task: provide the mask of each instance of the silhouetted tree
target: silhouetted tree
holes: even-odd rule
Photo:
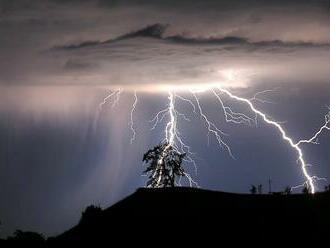
[[[184,158],[186,154],[184,153],[181,154],[168,143],[164,142],[145,153],[143,157],[143,162],[147,163],[148,166],[144,173],[150,173],[149,178],[147,182],[147,187],[155,188],[168,187],[175,187],[175,176],[184,176],[185,174],[183,169],[181,165]]]
[[[82,211],[82,216],[80,220],[80,223],[84,223],[83,224],[92,222],[96,220],[101,215],[102,211],[102,210],[99,206],[91,205],[87,207],[83,213]]]
[[[262,184],[259,184],[258,187],[257,192],[258,190],[258,194],[262,194]]]
[[[284,190],[284,194],[286,195],[290,195],[291,193],[291,188],[288,186],[286,186]]]
[[[330,185],[328,185],[324,187],[324,191],[326,192],[330,192]]]
[[[257,189],[255,185],[251,185],[250,192],[252,194],[256,194],[257,190]]]
[[[305,194],[309,194],[310,192],[310,188],[308,186],[304,186],[302,190],[302,193]]]
[[[42,234],[41,234],[34,232],[24,231],[20,230],[16,230],[13,235],[8,237],[7,240],[12,241],[27,241],[41,243],[45,242],[45,239]]]

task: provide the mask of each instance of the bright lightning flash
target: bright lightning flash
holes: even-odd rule
[[[269,101],[257,97],[262,94],[274,91],[275,90],[268,90],[256,93],[251,99],[245,98],[235,95],[227,89],[212,84],[205,87],[205,90],[192,88],[189,92],[191,93],[192,99],[181,96],[175,89],[168,89],[168,103],[166,108],[158,112],[150,122],[152,123],[152,130],[166,118],[168,118],[165,128],[165,137],[163,141],[168,144],[165,150],[171,147],[180,153],[186,153],[185,161],[194,165],[195,173],[197,173],[197,166],[194,158],[195,154],[191,152],[191,148],[185,142],[178,128],[178,121],[182,120],[187,121],[191,120],[176,109],[176,102],[185,103],[191,106],[194,114],[199,116],[206,126],[208,142],[210,139],[210,135],[215,138],[220,148],[226,150],[231,157],[234,158],[233,154],[225,139],[228,135],[224,132],[213,122],[209,119],[203,110],[202,105],[197,93],[208,91],[214,96],[225,117],[225,122],[235,124],[245,124],[250,126],[254,125],[257,126],[257,121],[259,117],[264,123],[273,127],[280,133],[281,137],[297,155],[297,161],[301,168],[302,173],[306,180],[304,183],[293,188],[304,186],[308,187],[311,193],[315,193],[316,190],[315,181],[324,179],[309,174],[301,145],[304,144],[318,144],[318,138],[324,130],[330,131],[330,107],[328,112],[325,116],[325,122],[323,126],[308,139],[303,139],[296,142],[289,136],[283,127],[280,122],[274,121],[263,112],[255,107],[254,102],[265,103],[273,103]],[[223,95],[237,102],[247,105],[255,116],[251,117],[244,113],[236,112],[229,106],[224,103]],[[132,145],[137,133],[134,128],[134,121],[133,114],[136,109],[138,101],[137,93],[134,91],[134,99],[130,115],[130,121],[129,125],[131,130],[132,135],[130,141]],[[112,108],[118,104],[122,90],[120,89],[111,92],[100,105],[100,109],[109,102],[112,102]],[[189,181],[190,186],[199,186],[188,173],[184,174]],[[233,75],[230,74],[229,80],[233,80]],[[158,181],[160,182],[162,175],[159,175]],[[176,184],[180,185],[181,177]],[[160,158],[159,164],[163,163]]]
[[[135,132],[134,125],[133,114],[135,110],[138,100],[137,93],[138,92],[134,91],[134,100],[130,114],[130,128],[132,132],[132,135],[130,140],[130,144],[132,144],[135,139],[136,135],[136,130]]]
[[[177,125],[178,118],[180,117],[187,121],[190,121],[185,115],[176,110],[175,105],[175,100],[176,96],[172,92],[168,92],[168,98],[169,102],[167,108],[158,112],[155,117],[150,121],[155,123],[152,128],[153,130],[158,124],[158,123],[162,121],[167,114],[169,116],[169,120],[165,127],[165,137],[164,141],[167,145],[164,150],[164,154],[167,149],[171,148],[180,153],[186,153],[185,161],[193,164],[195,168],[195,173],[197,170],[196,161],[193,158],[194,154],[190,151],[190,147],[185,144],[178,130]],[[190,187],[194,185],[198,187],[198,185],[192,178],[188,173],[184,172],[185,177],[188,179]],[[162,157],[157,164],[162,165]],[[180,186],[181,177],[177,183]],[[159,175],[158,181],[162,180],[161,179],[161,175]]]
[[[281,133],[282,139],[288,143],[292,149],[294,149],[298,155],[298,160],[301,166],[302,171],[307,181],[306,182],[311,191],[311,193],[315,193],[315,189],[314,180],[319,178],[315,176],[310,176],[307,170],[307,165],[304,159],[303,152],[299,145],[302,143],[312,143],[319,135],[322,131],[324,129],[330,130],[330,127],[326,126],[329,124],[329,113],[325,116],[326,122],[320,129],[311,139],[307,140],[302,140],[296,143],[294,142],[292,138],[288,136],[288,135],[284,129],[279,123],[269,119],[266,114],[255,108],[255,107],[250,100],[234,95],[227,90],[219,88],[219,91],[226,94],[231,98],[240,102],[246,103],[255,114],[263,119],[264,122],[272,126],[277,129]]]

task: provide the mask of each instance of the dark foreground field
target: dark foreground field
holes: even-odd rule
[[[91,209],[85,213],[80,221],[76,226],[56,237],[48,238],[47,244],[55,244],[60,242],[83,241],[102,241],[107,243],[116,241],[127,242],[131,241],[141,243],[159,242],[161,244],[170,243],[178,239],[182,242],[186,240],[191,243],[195,240],[215,240],[219,242],[223,240],[244,241],[245,238],[255,238],[259,240],[297,239],[301,241],[312,242],[326,237],[330,231],[330,193],[320,193],[313,195],[278,195],[274,194],[262,195],[235,194],[188,188],[167,188],[163,189],[139,189],[133,194],[114,205],[104,210],[96,209]]]

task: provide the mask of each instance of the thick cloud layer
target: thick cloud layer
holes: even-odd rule
[[[324,81],[329,75],[329,63],[330,23],[329,6],[326,1],[238,1],[180,1],[180,3],[169,1],[94,1],[52,1],[1,1],[0,37],[0,84],[5,85],[21,84],[25,85],[38,84],[44,85],[63,84],[113,85],[170,84],[182,84],[219,82],[230,87],[244,86],[276,77],[277,81]],[[225,81],[228,70],[236,73],[239,78],[236,83],[227,85]]]
[[[326,44],[316,44],[308,42],[265,41],[253,42],[245,38],[235,37],[213,38],[194,38],[181,35],[165,36],[167,25],[156,24],[106,41],[87,41],[82,43],[66,45],[59,47],[54,47],[50,53],[58,55],[59,60],[65,61],[62,72],[67,76],[83,72],[89,76],[78,76],[82,84],[92,80],[94,84],[115,85],[134,85],[145,84],[150,85],[178,83],[185,84],[212,84],[217,83],[222,86],[233,87],[246,87],[253,83],[272,80],[294,82],[305,82],[313,80],[324,83],[330,75],[329,71],[330,45]],[[232,80],[228,80],[228,72],[234,72]]]

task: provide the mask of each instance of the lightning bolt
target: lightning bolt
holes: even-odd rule
[[[113,108],[117,105],[118,105],[120,98],[120,94],[121,96],[122,90],[120,89],[118,90],[117,91],[115,95],[114,102],[113,100],[112,108]]]
[[[305,162],[303,152],[299,145],[304,142],[305,143],[310,143],[321,133],[323,129],[330,129],[327,125],[329,122],[329,115],[326,116],[326,124],[320,128],[320,129],[311,139],[307,140],[303,140],[295,143],[292,138],[288,136],[288,135],[284,129],[279,123],[272,120],[264,113],[257,109],[255,107],[251,101],[247,99],[237,96],[233,94],[227,90],[220,88],[218,88],[219,91],[226,94],[231,98],[243,103],[247,104],[252,111],[258,116],[262,118],[264,122],[272,126],[277,129],[280,133],[283,140],[287,142],[290,147],[297,153],[298,157],[297,161],[300,163],[303,174],[306,179],[306,182],[312,194],[315,194],[315,189],[314,180],[319,179],[318,177],[309,175],[307,170],[308,164]]]
[[[165,131],[166,135],[165,134],[165,139],[168,143],[168,147],[171,146],[175,146],[174,140],[176,136],[177,130],[177,118],[175,110],[175,99],[172,93],[170,91],[168,96],[169,102],[168,112],[170,116],[170,120],[166,125]]]
[[[217,141],[220,147],[222,148],[224,147],[228,152],[231,157],[234,158],[234,157],[229,146],[223,140],[223,136],[227,136],[227,134],[222,131],[211,121],[210,121],[204,113],[201,106],[200,102],[196,94],[197,93],[191,92],[197,104],[197,106],[200,115],[204,121],[208,132],[207,136],[208,138],[208,144],[209,142],[210,136],[209,138],[210,133],[213,134]]]
[[[120,93],[121,95],[122,91],[121,89],[117,89],[119,90],[111,91],[110,92],[103,100],[99,105],[99,110],[102,110],[103,106],[110,101],[111,103],[112,101],[112,106],[111,106],[112,108],[116,106],[118,104],[120,97]]]
[[[300,144],[307,143],[318,144],[317,140],[319,135],[325,130],[330,130],[330,107],[328,107],[328,112],[325,116],[325,121],[324,125],[320,127],[320,128],[312,137],[308,139],[300,140],[300,141],[296,143],[299,147]]]
[[[225,118],[226,122],[230,122],[236,124],[247,124],[251,126],[253,122],[256,122],[255,118],[253,119],[250,117],[242,113],[239,113],[232,110],[229,106],[225,106],[225,105],[221,98],[216,92],[213,88],[211,91],[216,98],[220,105],[223,111]]]
[[[130,141],[130,144],[133,144],[133,140],[134,141],[136,136],[136,132],[134,128],[134,124],[133,115],[134,111],[135,111],[138,100],[137,93],[138,92],[134,91],[134,101],[132,105],[132,108],[130,114],[130,123],[129,123],[132,134]]]
[[[191,121],[185,115],[181,113],[175,108],[175,104],[176,96],[175,94],[169,91],[168,94],[168,98],[169,102],[167,108],[158,112],[152,121],[156,121],[153,127],[153,130],[157,124],[167,115],[170,117],[165,127],[165,137],[164,141],[168,144],[165,148],[164,152],[171,147],[179,153],[186,153],[186,158],[183,160],[194,165],[195,169],[195,173],[197,173],[197,166],[195,161],[193,157],[194,153],[191,152],[191,148],[184,142],[177,127],[177,121],[179,117],[180,117],[186,121]],[[198,185],[188,173],[184,172],[185,177],[188,179],[190,186],[195,186],[199,187]],[[180,186],[181,177],[177,183]],[[158,163],[161,164],[162,162],[162,157]],[[185,99],[182,96],[181,99]],[[161,116],[160,120],[159,118],[160,114]],[[158,176],[161,177],[161,175]]]
[[[300,166],[302,173],[306,180],[303,184],[292,187],[292,189],[304,186],[308,187],[311,193],[315,193],[316,190],[315,181],[325,179],[310,175],[307,168],[310,164],[306,163],[301,145],[304,144],[318,144],[318,137],[325,131],[330,131],[330,107],[328,107],[328,112],[325,116],[325,122],[310,138],[300,140],[296,142],[290,137],[283,127],[281,122],[273,120],[254,105],[255,102],[264,103],[274,103],[258,97],[263,94],[275,91],[277,89],[257,92],[252,98],[245,98],[235,95],[227,89],[216,87],[208,87],[203,91],[198,91],[190,90],[192,99],[183,96],[172,90],[168,90],[168,102],[166,108],[159,111],[155,115],[150,121],[152,124],[151,130],[155,129],[161,123],[168,118],[164,130],[165,136],[163,142],[167,143],[165,151],[170,147],[179,153],[186,153],[185,161],[194,165],[196,175],[197,173],[197,166],[194,158],[197,155],[191,151],[191,147],[185,143],[184,139],[178,127],[178,121],[181,120],[189,122],[190,120],[186,115],[178,111],[176,107],[177,102],[188,104],[191,106],[193,113],[201,118],[207,130],[207,138],[209,144],[211,135],[215,138],[220,148],[226,150],[231,157],[235,159],[230,147],[224,139],[229,136],[218,127],[214,122],[209,119],[204,111],[198,95],[199,92],[209,91],[215,98],[216,102],[220,108],[226,123],[235,124],[242,124],[250,126],[256,126],[259,118],[265,123],[275,128],[279,133],[281,137],[297,155],[297,161]],[[243,113],[234,111],[230,106],[225,104],[222,97],[224,94],[231,99],[248,106],[253,116]],[[112,108],[118,104],[122,90],[118,89],[108,94],[99,105],[100,109],[110,101]],[[137,92],[134,90],[134,99],[130,114],[130,120],[129,124],[132,135],[130,141],[131,145],[136,137],[136,132],[134,126],[133,116],[137,105],[138,99]],[[199,186],[186,171],[184,175],[188,180],[190,186]],[[157,180],[158,184],[161,182],[162,175],[160,174]],[[176,184],[181,186],[181,176]],[[159,164],[162,164],[162,158],[159,158]]]
[[[274,104],[274,102],[268,100],[262,99],[258,96],[265,94],[266,93],[271,93],[276,91],[280,89],[279,88],[278,86],[277,88],[268,90],[264,90],[256,93],[253,97],[249,99],[251,102],[256,101],[256,102],[265,103]]]

